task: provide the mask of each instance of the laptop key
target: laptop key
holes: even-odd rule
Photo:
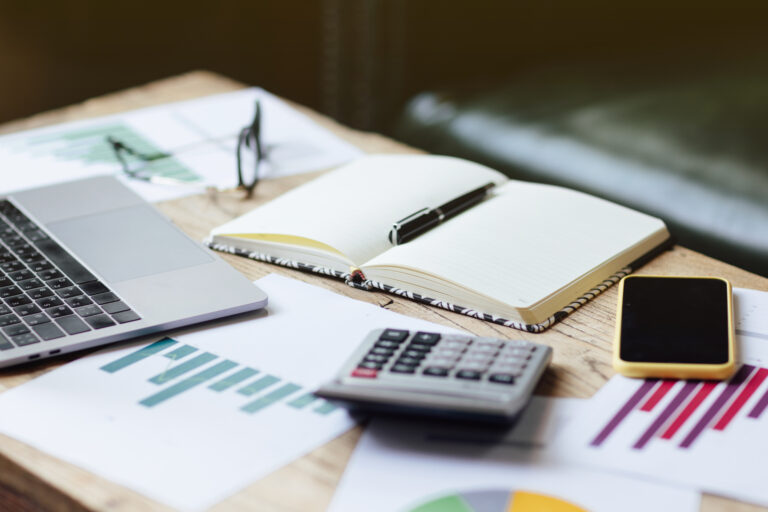
[[[113,314],[129,310],[130,309],[125,303],[121,301],[109,303],[103,305],[102,307],[104,311],[110,314]]]
[[[92,304],[77,308],[76,309],[77,314],[83,317],[91,316],[102,313],[101,309],[97,306]]]
[[[0,350],[8,350],[16,347],[1,333],[0,334]]]
[[[21,321],[16,315],[12,314],[7,314],[0,316],[0,328],[3,327],[20,323]]]
[[[51,317],[56,318],[74,314],[73,311],[68,307],[64,305],[59,305],[61,306],[57,306],[50,308],[46,309],[46,311]]]
[[[30,332],[28,333],[15,336],[11,336],[11,340],[18,346],[24,346],[36,343],[40,341],[35,335]]]
[[[37,305],[41,308],[45,309],[54,307],[62,305],[63,303],[61,299],[55,296],[50,296],[48,297],[44,297],[36,300]]]
[[[27,254],[21,255],[20,254],[20,259],[24,262],[28,264],[44,259],[42,255],[38,251],[34,251]]]
[[[51,280],[47,283],[52,289],[56,290],[72,286],[74,284],[70,280],[65,277],[59,277]]]
[[[104,293],[110,291],[104,284],[99,281],[90,281],[92,282],[82,283],[80,287],[87,294],[92,296],[93,295]]]
[[[52,264],[45,259],[41,259],[36,261],[29,264],[30,269],[35,272],[39,272],[53,268]]]
[[[35,242],[48,238],[46,234],[42,231],[38,229],[34,229],[27,232],[25,234],[28,239],[34,242]]]
[[[53,293],[50,289],[46,288],[37,288],[39,289],[30,290],[26,293],[34,300],[37,300],[42,298],[49,297],[53,295]]]
[[[70,335],[78,334],[84,332],[91,330],[85,322],[79,318],[73,315],[61,317],[54,320],[60,327]]]
[[[6,299],[6,304],[10,307],[15,308],[15,307],[31,303],[31,299],[24,295],[17,295]]]
[[[102,293],[97,295],[92,296],[93,301],[100,305],[118,301],[120,300],[118,296],[111,292]]]
[[[13,308],[16,314],[20,316],[24,316],[41,312],[37,305],[29,303],[31,304],[26,304]]]
[[[85,295],[79,295],[74,297],[66,299],[67,304],[71,307],[76,308],[91,304],[92,304],[92,300]]]
[[[120,312],[112,315],[112,318],[121,324],[122,324],[138,320],[140,320],[140,316],[133,311],[129,310],[127,311]]]
[[[28,325],[33,326],[48,323],[51,321],[49,317],[43,313],[38,313],[23,317],[24,320]]]
[[[10,308],[5,305],[1,302],[0,303],[0,316],[5,315],[11,313],[11,312]]]
[[[15,286],[9,286],[0,288],[0,298],[6,298],[21,294],[23,293],[22,290]]]
[[[3,332],[9,336],[13,337],[14,336],[24,334],[30,332],[28,328],[23,324],[19,323],[2,328]]]
[[[96,315],[85,317],[85,321],[94,329],[99,329],[108,327],[116,325],[114,321],[110,317],[105,314],[99,314],[101,315]]]
[[[23,269],[24,267],[23,263],[18,260],[14,258],[10,261],[0,264],[0,268],[6,272],[10,273],[16,271]],[[0,261],[2,261],[2,258],[0,258]]]
[[[24,290],[28,290],[38,288],[43,286],[43,284],[40,280],[36,278],[32,278],[24,281],[19,281],[18,286]]]
[[[0,275],[0,287],[4,287],[12,285],[13,283],[9,277],[5,275]]]
[[[95,281],[96,277],[57,243],[47,237],[46,239],[34,242],[37,248],[41,251],[66,275],[77,284],[85,283],[91,281]]]
[[[75,286],[71,286],[69,287],[60,289],[55,292],[61,297],[65,299],[79,295],[83,293]]]
[[[19,271],[8,273],[9,277],[15,281],[20,281],[29,279],[35,277],[33,273],[29,270],[25,268],[26,269],[18,270]]]
[[[38,277],[44,281],[48,281],[54,279],[62,278],[63,274],[53,267],[49,269],[43,270],[38,272]]]
[[[47,341],[63,337],[66,335],[59,327],[52,323],[45,323],[33,327],[33,329],[37,335],[41,337],[45,341]]]
[[[0,250],[0,263],[1,263],[5,264],[10,262],[18,260],[17,259],[12,253],[8,251],[4,251]]]

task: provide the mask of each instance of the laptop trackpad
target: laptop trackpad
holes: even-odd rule
[[[118,282],[175,270],[213,261],[213,258],[191,240],[177,230],[149,205],[140,205],[46,224],[46,227],[86,264],[110,282]]]

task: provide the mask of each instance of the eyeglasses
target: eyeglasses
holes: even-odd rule
[[[259,169],[265,157],[261,140],[261,109],[259,100],[256,100],[254,117],[251,123],[239,131],[237,138],[236,157],[238,182],[236,187],[246,192],[245,198],[251,197],[259,178]],[[140,151],[109,135],[107,141],[112,149],[126,176],[151,183],[181,185],[197,184],[184,180],[158,175],[152,167],[152,163],[175,156],[173,152],[161,152],[149,153]],[[253,162],[247,162],[251,153]],[[176,155],[185,148],[175,150]]]

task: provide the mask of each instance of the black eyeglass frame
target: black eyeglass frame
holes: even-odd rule
[[[246,194],[246,198],[251,197],[259,179],[259,168],[264,158],[264,153],[261,141],[261,108],[259,100],[256,100],[254,117],[251,123],[239,131],[236,152],[236,156],[238,180],[237,188],[244,190]],[[125,144],[112,136],[107,136],[107,141],[111,147],[125,174],[132,178],[151,182],[157,179],[150,175],[142,175],[140,170],[132,169],[124,155],[129,155],[147,163],[174,156],[169,152],[143,153]],[[250,182],[244,179],[242,151],[253,149],[255,156],[253,178]]]
[[[237,151],[236,155],[238,176],[238,187],[246,192],[246,197],[251,197],[255,187],[259,180],[259,168],[264,157],[264,153],[261,141],[261,108],[259,100],[256,100],[254,117],[251,124],[241,129],[238,136]],[[243,176],[242,157],[242,151],[245,149],[252,149],[255,155],[252,181],[246,182]]]

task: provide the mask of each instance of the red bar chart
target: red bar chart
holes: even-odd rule
[[[688,450],[709,431],[725,432],[734,422],[759,420],[768,407],[768,390],[763,390],[761,396],[749,410],[746,406],[768,378],[768,369],[744,363],[728,381],[721,383],[710,381],[683,381],[648,379],[641,381],[623,403],[591,440],[590,446],[598,448],[608,441],[623,424],[631,419],[634,425],[643,424],[631,446],[633,450],[644,450],[653,442],[671,443],[681,450]],[[648,419],[641,422],[639,416]]]

